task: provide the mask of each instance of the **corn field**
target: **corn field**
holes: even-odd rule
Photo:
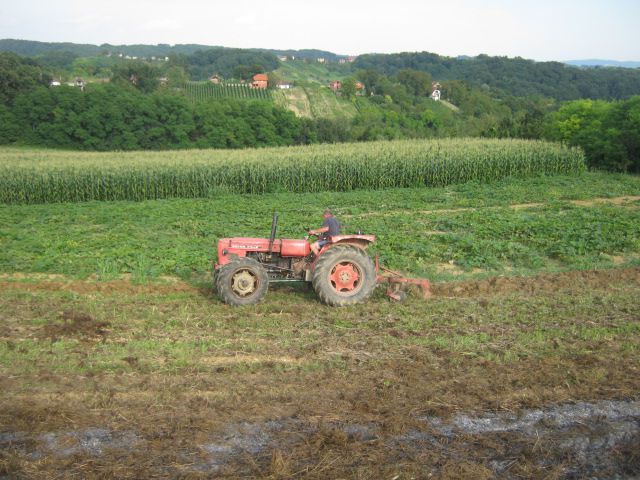
[[[469,181],[489,182],[511,176],[519,177],[541,175],[576,174],[585,170],[583,151],[547,142],[519,140],[446,139],[442,140],[413,140],[239,150],[190,150],[158,152],[136,152],[84,153],[48,150],[0,149],[0,204],[22,203],[26,204],[102,200],[126,200],[137,201],[149,199],[206,197],[229,193],[258,194],[281,191],[298,192],[343,191],[358,189],[380,189],[400,187],[441,186]]]
[[[237,99],[255,99],[272,100],[271,90],[252,88],[247,84],[214,84],[210,82],[187,82],[183,88],[187,98],[194,102],[200,102],[212,99],[230,98]]]

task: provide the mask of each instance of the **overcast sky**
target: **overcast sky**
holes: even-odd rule
[[[423,0],[364,1],[360,0],[324,0],[313,2],[302,0],[141,0],[0,0],[0,37],[57,42],[129,44],[194,43],[232,47],[257,47],[279,49],[317,48],[341,54],[384,53],[407,51],[428,51],[449,56],[481,54],[515,56],[540,60],[562,60],[596,58],[620,60],[640,60],[640,0],[548,0],[526,1],[504,0]]]

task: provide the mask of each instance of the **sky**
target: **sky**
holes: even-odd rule
[[[55,42],[128,44],[189,43],[244,48],[293,49],[315,48],[340,54],[357,55],[365,53],[395,53],[405,51],[427,51],[448,56],[488,54],[494,56],[522,57],[537,60],[607,59],[640,61],[640,0],[542,0],[534,1],[492,0],[392,0],[388,1],[326,0],[311,2],[303,0],[99,0],[0,0],[0,37]]]

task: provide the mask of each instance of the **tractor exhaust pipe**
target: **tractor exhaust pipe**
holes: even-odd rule
[[[278,213],[274,211],[272,222],[270,239],[269,240],[269,249],[268,254],[271,255],[273,249],[273,245],[276,235],[278,220]]]

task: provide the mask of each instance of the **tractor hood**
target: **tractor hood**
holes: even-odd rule
[[[266,238],[235,237],[219,239],[217,248],[218,260],[216,267],[229,263],[233,257],[246,257],[247,253],[254,252],[268,253],[270,240]],[[308,241],[301,239],[275,239],[271,249],[271,253],[286,257],[304,257],[310,253],[310,247]]]

